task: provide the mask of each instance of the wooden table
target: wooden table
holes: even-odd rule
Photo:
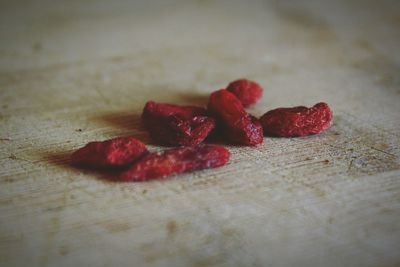
[[[336,266],[400,266],[400,31],[400,3],[396,1],[143,1],[105,1],[9,1],[0,4],[0,163],[0,266]],[[312,105],[319,101],[329,102],[335,114],[333,127],[321,135],[294,139],[264,138],[264,144],[256,147],[229,147],[232,157],[228,165],[218,169],[195,172],[148,183],[115,183],[104,181],[98,173],[75,169],[70,166],[69,153],[88,142],[124,135],[133,135],[148,143],[152,152],[160,148],[152,144],[140,121],[141,110],[147,100],[184,104],[205,105],[210,92],[239,77],[253,79],[264,85],[265,93],[261,101],[248,111],[258,116],[271,109],[282,106]]]

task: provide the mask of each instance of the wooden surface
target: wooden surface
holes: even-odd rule
[[[0,266],[338,266],[400,266],[400,100],[400,1],[163,1],[1,1],[0,10]],[[148,143],[152,151],[157,150],[140,124],[139,115],[146,100],[205,105],[209,93],[241,76],[259,81],[265,88],[264,98],[249,111],[258,116],[278,106],[311,105],[324,100],[331,105],[335,114],[333,127],[321,135],[294,139],[264,138],[264,144],[257,147],[229,147],[232,154],[231,162],[223,168],[186,174],[155,182],[122,184],[104,181],[99,174],[70,168],[68,156],[73,150],[92,140],[100,140],[123,135],[133,135]]]

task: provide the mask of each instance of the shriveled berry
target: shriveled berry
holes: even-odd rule
[[[256,82],[245,79],[240,79],[230,83],[226,89],[235,95],[241,102],[244,107],[247,107],[256,103],[262,96],[263,92],[263,88],[257,83]]]
[[[310,108],[300,106],[289,108],[280,108],[269,111],[263,115],[260,119],[265,134],[270,136],[287,137],[305,136],[310,135],[317,134],[327,129],[332,125],[333,114],[328,104],[321,102]]]
[[[256,118],[253,117],[245,111],[243,106],[239,99],[233,94],[225,89],[221,89],[212,93],[209,99],[208,108],[211,114],[215,116],[220,127],[224,135],[233,143],[243,145],[256,145],[263,142],[263,131],[261,125]]]
[[[132,165],[129,169],[120,174],[119,180],[124,181],[145,181],[164,177],[179,173],[190,172],[196,170],[219,167],[224,165],[228,162],[230,155],[228,150],[221,146],[200,144],[196,146],[181,147],[150,154],[144,157],[140,160]]]
[[[206,116],[207,112],[204,108],[192,106],[181,106],[150,101],[149,101],[143,110],[142,119],[152,138],[154,140],[163,145],[196,145],[204,141],[204,140],[215,127],[215,121],[213,118]]]
[[[173,115],[177,116],[183,119],[189,119],[195,116],[203,116],[207,115],[207,110],[204,108],[195,106],[191,106],[187,105],[188,106],[170,104],[164,103],[159,103],[152,101],[148,101],[145,106],[143,112],[142,117],[146,119],[151,119],[159,117],[164,118]]]
[[[71,156],[72,163],[77,166],[99,168],[116,167],[123,167],[129,165],[145,155],[149,153],[144,143],[132,137],[118,137],[110,140],[91,142],[74,152]]]

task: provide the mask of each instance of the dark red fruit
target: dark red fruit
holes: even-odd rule
[[[239,99],[235,95],[224,89],[222,89],[212,93],[209,100],[208,106],[209,112],[216,117],[224,135],[227,136],[230,141],[236,144],[245,145],[256,145],[263,142],[263,132],[262,127],[258,120],[247,113]]]
[[[263,115],[260,119],[265,134],[270,136],[289,137],[304,136],[317,134],[327,129],[332,125],[333,113],[327,103],[319,103],[310,108],[300,106],[289,108],[280,108],[269,111]]]
[[[181,106],[150,101],[145,106],[142,116],[142,119],[152,138],[162,145],[196,145],[204,141],[204,140],[215,127],[215,121],[213,118],[206,116],[208,112],[204,108],[192,106]]]
[[[72,162],[73,164],[85,167],[101,168],[112,167],[123,167],[132,163],[148,153],[146,146],[138,140],[132,137],[121,137],[104,141],[91,142],[74,152],[71,156]]]
[[[159,103],[152,101],[148,101],[145,106],[142,116],[146,118],[160,117],[164,118],[173,115],[177,116],[183,119],[189,119],[195,116],[203,116],[207,115],[207,111],[205,108],[194,106],[186,106],[178,105],[163,103]]]
[[[229,161],[230,154],[228,150],[221,146],[200,144],[201,145],[176,148],[150,154],[144,157],[140,160],[132,165],[129,169],[125,171],[119,176],[119,180],[124,181],[145,181],[164,177],[180,173],[209,168],[214,168],[225,165]]]
[[[256,103],[262,96],[263,92],[263,88],[257,83],[256,82],[245,79],[240,79],[230,83],[226,89],[235,95],[241,102],[244,107],[247,107]]]

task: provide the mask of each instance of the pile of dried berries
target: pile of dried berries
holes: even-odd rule
[[[145,181],[196,170],[219,167],[225,165],[229,161],[230,153],[224,146],[201,143],[212,134],[221,136],[228,143],[240,145],[254,146],[263,143],[263,136],[293,137],[317,134],[329,128],[332,124],[333,114],[327,103],[319,103],[310,108],[300,106],[289,108],[279,108],[267,112],[259,119],[246,112],[245,108],[256,103],[262,97],[263,89],[258,83],[244,79],[239,79],[229,84],[226,89],[217,90],[210,95],[207,108],[192,106],[182,106],[151,101],[147,102],[142,113],[142,120],[152,139],[161,145],[176,146],[180,147],[170,149],[155,153],[150,153],[142,142],[132,137],[121,137],[101,142],[91,142],[72,154],[72,161],[76,166],[95,168],[117,168],[121,170],[116,180],[121,181]]]

